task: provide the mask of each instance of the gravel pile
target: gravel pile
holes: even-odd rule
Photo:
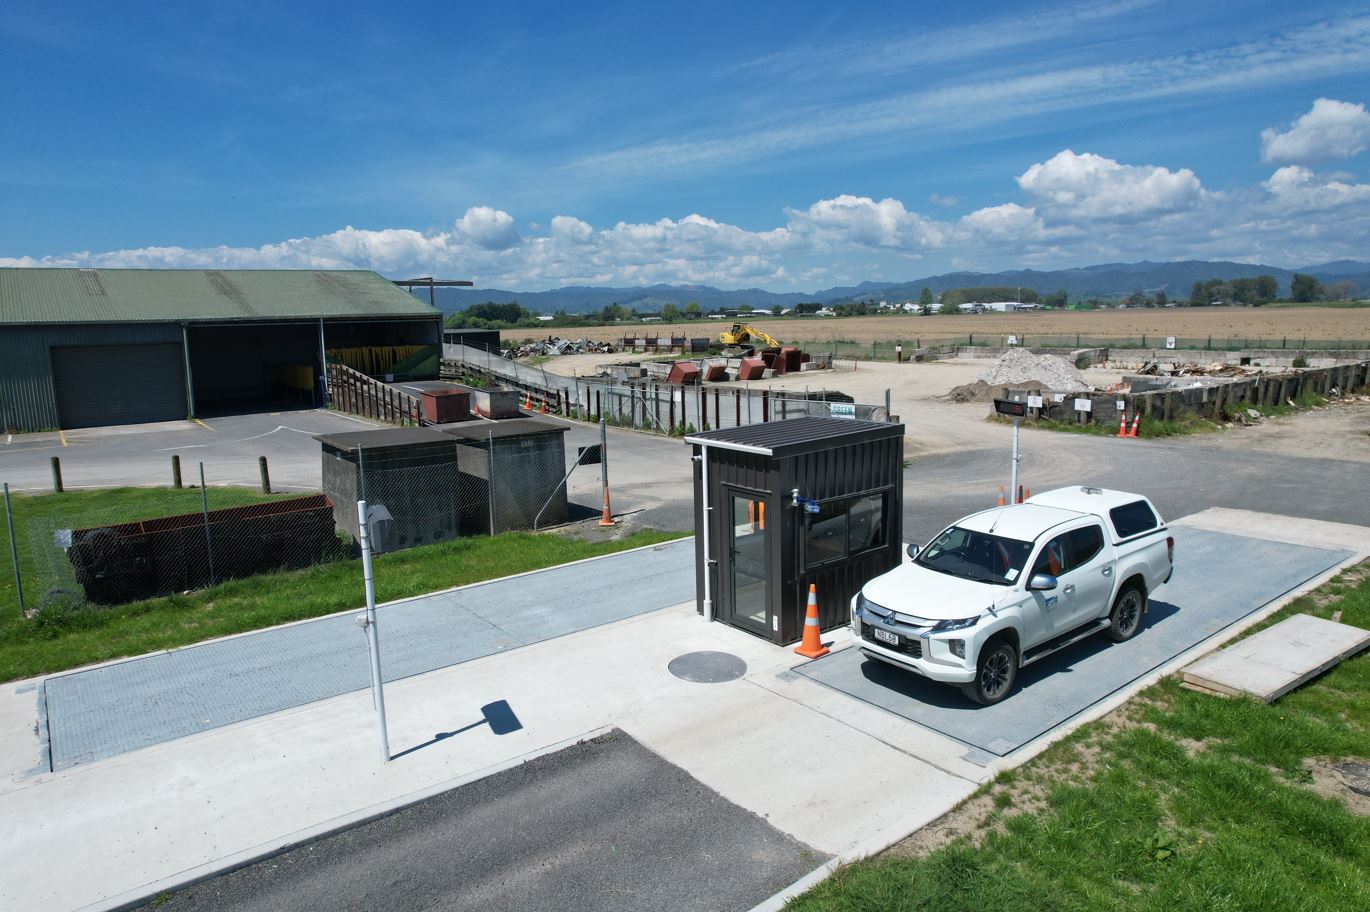
[[[1024,349],[1011,349],[994,363],[979,379],[990,387],[1032,385],[1040,386],[1044,389],[1057,392],[1077,392],[1092,389],[1075,366],[1057,355],[1036,355]]]

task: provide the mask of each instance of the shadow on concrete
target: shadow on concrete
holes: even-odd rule
[[[391,759],[395,760],[442,741],[487,724],[494,735],[506,735],[520,730],[524,727],[506,700],[500,700],[481,706],[482,719],[452,731],[436,733],[432,739],[392,755]]]

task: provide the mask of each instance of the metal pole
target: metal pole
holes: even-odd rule
[[[368,512],[365,500],[358,500],[359,536],[363,561],[366,613],[359,621],[367,633],[373,694],[379,725],[382,760],[387,763],[391,759],[385,713],[378,635],[372,560],[368,522]]]
[[[885,391],[885,398],[886,418],[887,422],[892,421],[891,393],[891,389],[887,388]]]
[[[261,492],[263,494],[270,494],[271,490],[268,466],[267,457],[263,456],[259,456],[259,469]]]
[[[1015,416],[1013,422],[1012,464],[1009,503],[1015,503],[1017,498],[1020,453],[1019,448],[1019,418]]]
[[[54,493],[63,493],[64,490],[62,476],[60,461],[59,457],[54,456],[50,459],[53,487]]]
[[[496,532],[496,522],[494,488],[495,469],[494,462],[493,431],[489,431],[487,438],[487,492],[490,535],[494,536]]]
[[[326,409],[329,405],[329,391],[327,375],[326,349],[324,323],[322,318],[319,318],[319,350],[322,390],[322,407]]]
[[[12,508],[8,483],[3,484],[4,499],[10,546],[14,572],[17,598],[21,617],[24,613],[24,606],[21,575],[14,528]]]
[[[607,511],[609,503],[608,473],[607,466],[607,433],[605,421],[601,417],[600,424],[601,449],[600,458],[602,487],[604,498],[604,504]]]
[[[704,620],[711,623],[714,619],[711,580],[710,536],[710,515],[711,511],[709,489],[708,458],[708,447],[701,444],[700,449],[701,473],[701,502],[702,514],[701,518],[703,555],[704,562],[703,573],[704,588],[703,593],[703,606]]]
[[[216,577],[214,563],[214,557],[211,532],[208,511],[203,462],[199,462],[199,470],[200,486],[202,498],[202,508],[204,520],[204,526],[210,574],[210,585],[214,585]]]

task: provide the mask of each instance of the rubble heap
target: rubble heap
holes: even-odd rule
[[[1026,350],[1014,348],[1008,351],[980,376],[980,380],[992,387],[1033,385],[1055,392],[1080,392],[1092,389],[1081,372],[1071,363],[1056,355],[1036,355]]]

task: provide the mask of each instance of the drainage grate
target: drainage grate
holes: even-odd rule
[[[668,665],[668,670],[675,676],[684,680],[696,683],[720,683],[735,680],[742,677],[746,672],[746,663],[738,657],[727,653],[715,651],[699,651],[685,654],[674,659]]]

